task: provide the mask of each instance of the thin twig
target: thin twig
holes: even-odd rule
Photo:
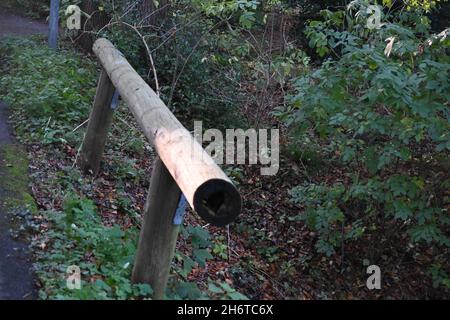
[[[144,36],[141,33],[138,29],[140,27],[137,27],[123,21],[114,21],[116,22],[111,22],[104,26],[96,32],[89,31],[85,30],[82,32],[87,33],[91,33],[97,35],[97,36],[104,30],[118,24],[121,24],[130,28],[135,31],[140,38],[144,45],[148,56],[150,61],[151,69],[153,72],[155,84],[155,90],[157,95],[159,96],[160,94],[160,88],[157,74],[153,58],[150,50]]]
[[[88,122],[89,122],[89,118],[87,119],[82,123],[76,127],[76,128],[72,130],[72,134],[74,132],[84,125]]]
[[[231,254],[230,249],[231,251],[230,246],[230,226],[228,223],[227,228],[227,245],[228,253],[227,257],[228,259],[226,260],[230,261]]]

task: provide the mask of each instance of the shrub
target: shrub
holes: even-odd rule
[[[450,69],[448,30],[438,35],[429,34],[429,21],[419,11],[402,13],[396,21],[385,15],[382,28],[371,31],[365,28],[365,6],[360,4],[359,11],[360,20],[355,19],[355,13],[323,11],[326,21],[312,21],[306,31],[313,45],[323,57],[331,53],[335,58],[327,58],[320,67],[294,80],[289,108],[278,115],[290,125],[293,141],[299,145],[308,141],[316,142],[341,173],[335,182],[305,184],[293,188],[290,193],[294,202],[305,206],[307,212],[294,218],[306,221],[307,225],[319,233],[319,239],[316,244],[317,250],[330,256],[346,241],[369,238],[372,234],[391,241],[407,233],[411,242],[423,242],[445,247],[450,246],[447,190],[450,182],[446,176],[450,146],[449,117],[450,84],[448,77]],[[392,41],[391,50],[385,40]]]

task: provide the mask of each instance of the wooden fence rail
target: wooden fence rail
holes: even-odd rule
[[[215,225],[223,226],[234,220],[241,211],[241,199],[237,190],[230,180],[188,131],[170,111],[156,94],[131,66],[120,51],[115,48],[112,43],[105,39],[98,39],[94,44],[93,49],[103,68],[99,81],[95,98],[79,159],[79,164],[82,170],[96,174],[99,170],[108,130],[112,119],[111,101],[116,88],[134,116],[145,135],[154,146],[158,156],[153,169],[148,196],[144,211],[144,218],[133,273],[133,281],[139,283],[149,283],[154,291],[154,298],[159,299],[163,297],[178,233],[179,226],[173,220],[183,194],[192,208],[206,221]]]

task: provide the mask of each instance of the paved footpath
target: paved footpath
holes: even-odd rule
[[[0,300],[9,299],[19,300],[20,299],[37,299],[37,291],[34,285],[34,279],[31,269],[32,265],[31,256],[27,241],[11,237],[12,229],[18,227],[12,225],[13,219],[12,214],[3,208],[6,198],[13,196],[3,182],[8,179],[7,166],[12,164],[7,164],[1,151],[0,154]],[[0,43],[5,36],[14,35],[24,36],[34,34],[45,34],[48,28],[45,24],[12,14],[0,7]],[[1,100],[0,95],[0,149],[3,150],[10,147],[14,147],[17,143],[12,134],[12,130],[8,122],[8,108]]]
[[[1,38],[10,35],[23,35],[42,34],[46,34],[48,27],[44,23],[32,20],[10,13],[6,10],[0,7],[0,42]]]

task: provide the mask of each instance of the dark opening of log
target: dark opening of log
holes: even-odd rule
[[[241,208],[241,199],[239,194],[235,187],[229,182],[219,179],[211,179],[202,184],[196,191],[194,195],[194,210],[206,221],[217,226],[224,226],[230,223],[239,215]]]

